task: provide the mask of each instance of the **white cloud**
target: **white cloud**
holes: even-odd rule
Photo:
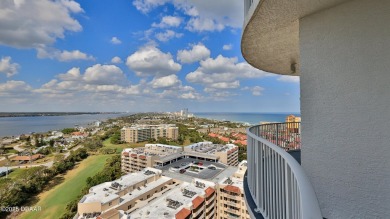
[[[23,94],[31,90],[32,90],[31,86],[27,84],[23,81],[18,81],[13,80],[9,81],[5,82],[7,83],[0,84],[0,96],[16,96],[20,94]]]
[[[220,55],[215,58],[216,59],[210,58],[200,61],[200,66],[194,71],[186,75],[186,79],[188,82],[202,84],[207,88],[222,89],[231,89],[240,87],[239,79],[262,78],[270,75],[270,74],[254,68],[245,62],[237,63],[237,58],[228,58]]]
[[[117,45],[122,43],[123,42],[116,37],[112,37],[110,41],[111,43]]]
[[[20,68],[20,65],[16,63],[12,63],[11,60],[12,58],[8,56],[4,57],[3,56],[1,60],[0,61],[0,73],[2,73],[6,74],[7,77],[10,77],[18,73],[18,69]]]
[[[64,62],[78,60],[94,60],[96,59],[92,56],[78,50],[66,51],[68,50],[61,51],[57,49],[44,46],[45,45],[41,45],[36,48],[37,52],[37,57],[42,59],[44,58],[55,59],[59,61]]]
[[[122,63],[122,61],[120,57],[116,56],[112,58],[111,61],[111,62],[116,64],[121,63]]]
[[[88,83],[90,84],[103,85],[107,85],[122,84],[127,80],[125,75],[124,74],[121,69],[114,65],[105,65],[97,64],[93,66],[86,69],[83,79]]]
[[[42,44],[46,45],[54,43],[57,38],[64,38],[66,31],[76,32],[82,30],[82,28],[78,21],[72,17],[72,13],[74,14],[83,12],[83,11],[79,4],[72,0],[62,0],[58,1],[42,0],[27,1],[23,0],[0,0],[0,44],[21,48],[34,48],[38,45]]]
[[[180,38],[184,35],[182,33],[178,33],[174,31],[170,30],[165,30],[167,31],[158,33],[155,35],[156,39],[162,42],[166,42],[170,40],[171,39],[176,38]]]
[[[164,88],[176,86],[181,84],[181,82],[177,76],[178,75],[173,74],[171,75],[162,77],[153,79],[150,84],[151,84],[153,88]]]
[[[237,79],[236,81],[230,82],[221,82],[213,83],[209,85],[211,88],[222,89],[231,89],[238,88],[240,85],[240,83]]]
[[[137,76],[145,77],[146,76],[154,76],[161,77],[169,75],[174,74],[181,70],[181,65],[175,62],[172,57],[171,53],[164,53],[154,46],[146,46],[141,48],[127,58],[126,64],[129,68],[135,72]]]
[[[201,97],[198,93],[194,92],[187,92],[189,93],[184,93],[179,96],[179,98],[184,99],[200,99]]]
[[[250,87],[247,86],[241,89],[242,90],[249,90],[251,91],[253,96],[261,96],[263,91],[266,90],[262,87],[258,86]]]
[[[233,44],[225,44],[227,45],[223,45],[223,50],[231,50],[233,46],[231,45]]]
[[[213,19],[207,18],[194,17],[189,20],[186,27],[189,31],[195,32],[214,31],[221,31],[226,27],[221,23],[219,23]]]
[[[295,83],[299,83],[300,79],[299,76],[292,76],[282,75],[284,76],[281,76],[276,80],[280,81],[285,82]]]
[[[161,22],[157,24],[155,23],[152,24],[152,27],[166,28],[167,27],[177,27],[181,24],[182,20],[180,17],[170,16],[164,16],[161,20]]]
[[[146,13],[157,7],[165,4],[166,3],[170,1],[168,0],[134,0],[133,3],[133,4],[137,9],[138,10],[144,13]]]
[[[65,50],[59,54],[58,59],[60,61],[64,61],[81,60],[95,60],[94,56],[88,55],[78,50],[69,51]]]
[[[82,78],[80,73],[80,69],[78,68],[74,68],[70,69],[67,73],[63,74],[59,74],[57,77],[62,80],[65,81],[77,81],[81,79]],[[52,85],[55,82],[51,82]]]
[[[220,31],[227,27],[238,28],[242,27],[243,19],[244,5],[241,1],[233,0],[215,0],[211,1],[205,0],[137,0],[132,3],[140,12],[147,13],[157,7],[170,3],[174,5],[175,9],[181,11],[185,14],[191,17],[186,28],[192,31],[199,32],[208,31]]]
[[[200,43],[196,44],[198,45],[193,45],[191,50],[179,50],[177,54],[177,59],[182,63],[191,63],[209,58],[210,56],[210,50],[202,44]]]

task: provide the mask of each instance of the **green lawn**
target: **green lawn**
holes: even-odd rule
[[[146,144],[145,142],[141,143],[135,143],[117,144],[112,144],[111,141],[111,137],[103,141],[103,143],[104,147],[102,148],[116,149],[117,153],[120,153],[123,149],[128,148],[142,147]]]
[[[7,179],[6,176],[1,177],[0,180],[0,186],[2,186],[8,182],[12,181],[19,180],[21,177],[28,169],[24,168],[22,169],[14,169],[10,174],[9,172]]]
[[[44,192],[39,195],[39,202],[34,205],[36,206],[40,206],[42,210],[39,212],[30,212],[22,214],[19,218],[24,219],[34,219],[38,218],[43,219],[48,218],[46,219],[58,218],[64,213],[67,203],[73,200],[80,194],[86,183],[87,178],[94,175],[98,172],[102,170],[106,161],[111,155],[99,155],[95,156],[90,156],[85,160],[81,162],[78,166],[68,172],[64,177],[64,181],[49,190]]]
[[[13,169],[13,171],[7,176],[11,179],[16,180],[20,178],[28,169],[26,168],[21,168],[19,169]]]

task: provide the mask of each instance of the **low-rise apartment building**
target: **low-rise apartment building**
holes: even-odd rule
[[[97,218],[101,219],[105,218],[116,219],[122,218],[124,212],[133,208],[135,209],[146,204],[141,201],[149,199],[153,196],[157,196],[170,188],[170,186],[177,182],[173,179],[168,177],[162,176],[162,172],[163,171],[151,168],[147,168],[141,171],[123,176],[121,178],[111,182],[107,182],[90,188],[89,193],[86,195],[79,201],[77,215],[79,219],[93,218]]]
[[[202,218],[210,219],[213,218],[230,218],[249,219],[244,201],[242,183],[246,167],[246,161],[239,163],[238,170],[232,176],[223,178],[220,182],[215,183],[211,181],[194,178],[190,181],[186,182],[164,176],[161,170],[151,168],[147,168],[139,172],[128,174],[115,181],[105,183],[92,187],[87,195],[86,195],[78,202],[77,219],[126,219],[130,218],[134,219],[155,218],[195,219]]]
[[[222,145],[218,144],[214,144],[211,142],[201,142],[193,144],[184,147],[184,152],[187,157],[192,157],[197,158],[217,161],[224,164],[232,166],[237,166],[238,164],[238,146],[231,144]]]
[[[183,182],[177,185],[169,191],[159,197],[143,207],[132,212],[130,212],[131,218],[137,219],[152,218],[170,218],[183,219],[190,218],[194,219],[203,218],[215,218],[216,210],[216,202],[215,183],[199,179],[193,179],[193,182]]]
[[[122,172],[126,173],[130,173],[140,171],[147,167],[151,167],[155,166],[155,162],[161,158],[161,157],[165,157],[171,154],[176,154],[181,155],[180,152],[182,152],[182,147],[160,144],[145,144],[145,147],[135,148],[128,148],[123,150],[121,156],[121,164]]]
[[[160,137],[164,137],[164,138],[176,140],[177,139],[179,134],[178,129],[179,128],[174,125],[170,124],[165,124],[161,125],[136,125],[129,127],[123,127],[121,130],[121,140],[125,142],[132,143],[141,142],[146,141],[150,139],[157,139]]]
[[[121,154],[121,158],[122,172],[127,173],[137,172],[147,167],[161,167],[185,158],[192,158],[220,163],[231,166],[238,166],[238,146],[231,144],[224,145],[214,144],[211,142],[200,142],[193,144],[184,147],[184,152],[181,146],[176,146],[160,144],[145,144],[145,147],[131,148],[124,149]]]
[[[231,177],[227,177],[223,179],[218,183],[217,188],[218,198],[217,196],[218,214],[218,218],[229,218],[246,219],[250,219],[249,213],[248,213],[246,205],[244,196],[243,183],[244,177],[247,167],[247,161],[242,161],[238,166],[238,170]]]

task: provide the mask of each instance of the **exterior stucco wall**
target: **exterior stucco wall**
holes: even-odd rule
[[[325,218],[388,218],[390,214],[390,33],[390,0],[354,0],[324,11],[300,19],[301,92],[302,136],[302,164],[314,187],[319,201],[322,213]]]

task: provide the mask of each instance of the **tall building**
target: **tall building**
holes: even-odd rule
[[[172,160],[176,159],[181,156],[182,147],[178,146],[174,146],[161,144],[145,144],[145,147],[133,148],[128,148],[123,150],[121,154],[121,168],[123,173],[128,173],[137,172],[147,167],[153,167],[156,165],[156,161],[163,157],[167,157],[167,156],[172,158]],[[171,156],[176,155],[178,156]]]
[[[184,147],[184,151],[181,146],[176,146],[160,144],[145,144],[145,147],[131,148],[124,149],[121,154],[121,164],[122,172],[127,173],[137,172],[147,167],[160,167],[168,165],[182,159],[191,158],[201,161],[202,160],[223,163],[221,164],[232,166],[238,166],[238,146],[231,144],[224,145],[214,144],[211,142],[200,142],[193,144]]]
[[[194,219],[231,218],[248,219],[249,215],[244,204],[243,179],[246,167],[246,161],[243,161],[235,172],[230,176],[222,178],[220,182],[215,182],[208,180],[193,178],[189,181],[183,181],[165,176],[161,170],[150,168],[146,168],[141,171],[125,175],[115,181],[103,183],[90,188],[89,193],[82,198],[78,204],[76,219],[136,219],[157,218]]]
[[[248,133],[248,168],[244,188],[251,217],[278,218],[388,218],[390,214],[390,162],[388,162],[390,148],[387,141],[390,137],[388,117],[390,110],[389,103],[390,61],[390,12],[390,1],[382,0],[301,0],[295,1],[273,0],[245,0],[245,16],[241,44],[242,53],[247,62],[258,69],[282,75],[300,76],[301,106],[302,127],[300,131],[301,141],[301,166],[284,150],[279,147],[281,142],[286,142],[278,126],[274,134],[277,141],[273,143],[262,136],[267,129],[267,125],[251,127]]]
[[[250,218],[246,205],[244,196],[243,183],[244,176],[247,169],[247,161],[242,161],[238,166],[238,170],[230,177],[226,177],[221,180],[217,185],[218,194],[217,198],[218,214],[218,218],[229,218],[246,219]]]
[[[146,141],[150,139],[157,139],[160,137],[162,137],[175,140],[178,139],[179,133],[178,127],[174,125],[134,125],[136,126],[127,127],[123,127],[121,130],[121,140],[125,142],[133,143]]]
[[[290,115],[286,117],[285,121],[286,123],[291,122],[301,122],[301,117],[296,116],[292,115]]]

